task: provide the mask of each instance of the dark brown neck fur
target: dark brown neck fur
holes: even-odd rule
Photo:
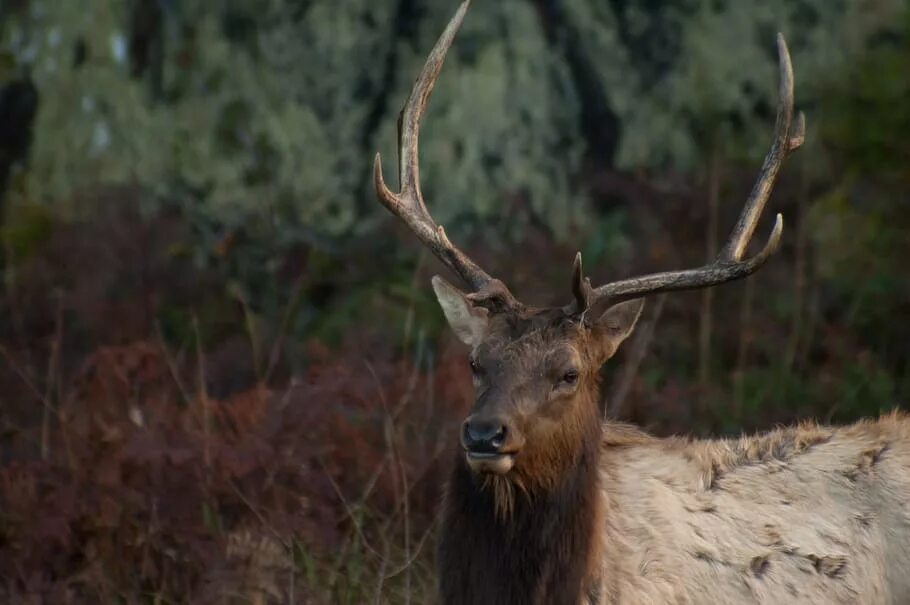
[[[598,474],[601,427],[592,401],[593,419],[585,424],[585,435],[578,435],[576,451],[567,454],[560,481],[549,490],[516,491],[514,505],[508,516],[497,515],[495,492],[468,468],[460,451],[448,488],[439,556],[441,602],[446,605],[506,604],[579,605],[584,595],[594,595],[599,588],[595,560],[599,553],[601,509]]]

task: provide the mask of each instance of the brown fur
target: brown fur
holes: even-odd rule
[[[582,358],[589,353],[578,345],[587,332],[560,314],[501,316],[490,326],[491,334],[473,354],[487,362],[490,375],[480,381],[477,408],[508,412],[526,440],[508,476],[472,474],[459,451],[447,493],[440,553],[440,583],[443,603],[556,604],[576,605],[589,590],[599,589],[601,536],[590,529],[602,523],[604,502],[599,488],[600,460],[600,423],[597,402],[596,372],[570,396],[542,402],[536,401],[541,390],[549,355],[567,352],[559,347],[571,344]],[[586,367],[593,367],[590,359],[577,359]]]
[[[483,478],[471,473],[460,456],[457,460],[447,496],[440,552],[440,585],[443,603],[465,605],[479,603],[577,605],[588,591],[600,589],[601,537],[591,529],[602,524],[604,499],[599,488],[598,448],[587,448],[553,489],[511,492],[506,515],[499,509],[501,493],[484,485]],[[596,431],[589,431],[587,443],[596,441]]]
[[[505,475],[473,473],[459,450],[446,497],[439,562],[441,599],[444,604],[491,603],[717,604],[724,603],[910,603],[910,419],[897,414],[836,429],[807,423],[753,437],[700,441],[681,438],[657,439],[629,425],[599,422],[597,371],[631,329],[637,315],[617,314],[607,324],[582,324],[557,309],[493,314],[472,354],[484,371],[478,378],[474,414],[497,414],[509,419],[518,447],[513,468]],[[581,371],[577,388],[563,393],[553,386],[555,373],[574,364]]]

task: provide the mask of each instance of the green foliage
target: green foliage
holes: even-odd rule
[[[69,2],[30,2],[2,23],[3,72],[29,73],[38,87],[41,100],[24,197],[63,203],[76,191],[106,183],[139,183],[157,199],[178,199],[217,230],[246,227],[278,244],[367,232],[379,214],[368,186],[372,150],[384,150],[387,170],[394,173],[395,116],[426,53],[453,10],[450,2],[426,1],[414,34],[402,28],[395,3],[321,0],[302,5],[285,0],[235,2],[217,11],[201,0],[160,4],[160,51],[143,59],[131,53],[132,20],[141,4],[99,0],[83,6]],[[825,85],[881,29],[894,21],[902,5],[898,0],[876,3],[874,9],[860,2],[815,0],[765,2],[751,5],[703,0],[667,3],[571,0],[565,5],[571,32],[579,37],[622,124],[618,163],[625,167],[700,168],[707,142],[721,136],[732,154],[753,159],[764,150],[775,92],[774,30],[786,32],[793,52],[801,104],[816,104]],[[538,12],[525,0],[475,2],[441,79],[427,119],[422,150],[426,190],[440,220],[459,232],[484,224],[519,236],[532,215],[551,225],[557,237],[566,235],[585,210],[577,178],[583,148],[578,93],[560,44],[546,39]],[[842,102],[869,108],[867,96],[879,94],[881,108],[900,106],[907,83],[880,75],[906,68],[906,56],[882,54],[858,69]],[[908,162],[881,138],[908,118],[900,109],[871,129],[846,121],[828,131],[832,142],[880,150],[864,156],[868,162],[891,161],[895,171]],[[834,106],[833,113],[856,115],[860,112]]]
[[[910,10],[906,10],[902,19],[897,19],[891,28],[880,36],[873,48],[865,52],[848,69],[828,76],[827,102],[823,107],[823,126],[822,135],[827,145],[850,159],[849,168],[853,174],[874,173],[898,185],[910,183],[910,152],[902,135],[910,132],[910,107],[906,101],[910,96],[910,80],[894,75],[910,73],[910,45],[906,42],[910,34]]]
[[[50,212],[45,206],[31,204],[22,206],[6,223],[0,231],[0,238],[6,242],[8,252],[18,259],[26,259],[37,249],[45,243],[50,233],[53,221],[53,217]]]
[[[309,21],[289,18],[290,6],[272,2],[269,10],[259,11],[258,2],[234,5],[234,20],[259,18],[249,28],[261,27],[247,44],[235,44],[225,18],[202,2],[179,3],[179,13],[164,14],[167,31],[162,58],[163,91],[152,91],[145,80],[130,73],[126,7],[120,2],[92,2],[88,7],[60,1],[49,9],[35,2],[25,18],[7,28],[7,41],[39,88],[41,100],[25,196],[59,202],[81,188],[103,183],[138,182],[159,197],[183,194],[190,205],[204,204],[203,214],[230,228],[270,211],[290,227],[304,223],[327,235],[351,229],[355,216],[351,197],[365,176],[359,143],[367,105],[356,97],[362,74],[377,73],[387,40],[379,28],[367,33],[349,29],[366,18],[388,23],[390,11],[369,4],[323,2],[308,10]],[[73,61],[74,48],[84,46],[84,62]]]
[[[904,6],[900,0],[876,3],[874,8],[865,3],[842,0],[780,0],[748,4],[730,1],[698,0],[664,3],[637,1],[619,3],[622,8],[614,11],[593,0],[570,0],[574,26],[591,54],[606,59],[597,63],[598,74],[623,125],[618,164],[627,167],[669,167],[692,171],[701,167],[708,143],[716,136],[726,141],[727,152],[735,157],[754,159],[765,152],[776,99],[777,63],[774,34],[781,30],[789,43],[797,79],[797,104],[809,107],[824,99],[821,89],[875,36],[892,23]]]
[[[124,16],[119,2],[97,2],[88,10],[71,3],[55,2],[46,7],[33,2],[21,18],[8,21],[2,44],[17,56],[20,69],[29,74],[43,96],[35,127],[35,133],[25,196],[36,199],[57,199],[90,183],[111,179],[124,179],[130,176],[128,168],[137,160],[134,138],[153,134],[142,126],[149,116],[142,105],[141,91],[126,78],[125,35],[118,25]],[[74,66],[74,50],[81,37],[90,34],[83,42],[87,47],[85,63],[77,70]],[[153,177],[154,171],[141,175]]]
[[[129,53],[129,5],[106,0],[84,6],[66,2],[29,4],[25,14],[8,22],[2,40],[39,88],[41,100],[24,197],[63,203],[76,191],[101,184],[140,183],[157,198],[177,198],[221,229],[270,223],[283,240],[297,241],[364,231],[363,208],[375,208],[368,186],[371,150],[376,142],[391,160],[397,109],[452,6],[436,2],[421,24],[419,40],[410,47],[394,38],[394,3],[314,1],[303,8],[292,2],[239,2],[219,14],[204,2],[169,3],[164,15],[163,52],[150,60],[160,62],[161,82],[153,87],[151,69],[139,74]],[[547,51],[534,11],[526,2],[479,3],[470,17],[427,120],[424,155],[427,189],[442,220],[462,213],[482,221],[505,217],[504,196],[519,196],[563,234],[579,206],[578,191],[571,183],[580,155],[573,91],[564,66]],[[395,66],[393,90],[387,92],[388,64]],[[73,60],[77,47],[85,60]]]

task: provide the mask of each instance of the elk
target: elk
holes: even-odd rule
[[[392,192],[384,181],[379,154],[374,161],[374,183],[379,200],[471,288],[466,294],[436,275],[431,282],[446,319],[459,339],[469,346],[476,396],[472,412],[464,422],[445,496],[438,562],[440,601],[445,604],[781,604],[910,603],[910,421],[897,414],[838,428],[807,423],[752,437],[698,441],[684,438],[657,439],[632,426],[600,420],[598,371],[633,330],[647,294],[710,287],[750,276],[778,249],[783,226],[779,213],[768,240],[756,256],[745,254],[784,159],[804,141],[803,115],[793,116],[793,70],[785,41],[778,35],[779,98],[773,143],[738,220],[716,260],[702,267],[634,277],[595,287],[584,275],[579,254],[572,271],[572,302],[556,309],[527,307],[456,247],[429,214],[421,192],[418,168],[419,123],[448,50],[469,6],[463,2],[427,58],[399,117],[399,193]]]

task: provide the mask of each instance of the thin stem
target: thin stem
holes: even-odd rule
[[[707,173],[707,183],[708,187],[707,196],[708,218],[707,232],[705,242],[705,252],[706,258],[709,262],[717,256],[718,248],[718,224],[721,171],[720,144],[719,137],[715,135],[711,144],[711,150]],[[702,290],[699,329],[698,379],[700,387],[704,390],[708,387],[710,380],[711,354],[711,339],[713,328],[713,311],[714,291],[713,287]],[[704,401],[703,397],[698,401]]]

